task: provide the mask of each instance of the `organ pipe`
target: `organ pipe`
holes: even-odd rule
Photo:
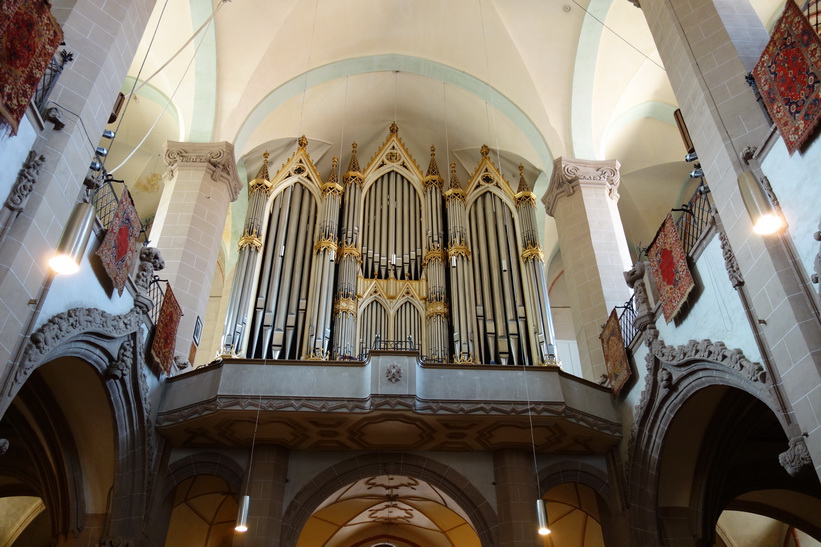
[[[237,356],[240,351],[247,323],[248,310],[253,293],[253,277],[260,251],[262,247],[261,234],[262,218],[267,198],[272,186],[268,172],[268,151],[263,154],[263,164],[256,176],[249,184],[249,205],[247,210],[243,233],[239,241],[239,255],[225,321],[220,353],[224,356]]]
[[[430,361],[536,365],[547,361],[547,345],[553,341],[543,261],[535,218],[535,200],[522,177],[515,193],[489,160],[489,150],[483,146],[479,167],[464,191],[457,178],[455,164],[450,164],[450,180],[446,192],[431,146],[430,163],[424,177],[398,137],[395,124],[388,139],[364,171],[359,165],[355,143],[341,185],[338,158],[334,158],[327,182],[321,182],[306,152],[307,139],[300,138],[298,151],[271,184],[267,169],[267,153],[261,171],[249,185],[249,204],[220,348],[223,354],[237,356],[245,349],[248,357],[286,359],[353,359],[378,341],[392,340],[417,349]]]

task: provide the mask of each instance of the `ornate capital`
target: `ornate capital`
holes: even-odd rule
[[[226,141],[211,143],[190,143],[167,141],[165,145],[164,161],[167,167],[166,175],[169,179],[176,176],[178,169],[197,166],[206,166],[213,181],[217,183],[221,181],[227,185],[229,191],[230,201],[235,201],[238,196],[242,186],[237,174],[234,157],[234,149],[232,144]]]
[[[344,298],[338,298],[334,306],[334,313],[337,314],[344,313],[349,315],[354,318],[356,317],[357,313],[357,302],[355,298]]]
[[[432,300],[434,301],[429,301],[426,305],[426,319],[430,319],[436,317],[446,318],[448,314],[448,305],[443,301]]]
[[[542,199],[547,215],[554,216],[556,204],[560,197],[573,195],[578,188],[582,186],[600,187],[606,191],[609,197],[615,201],[619,199],[618,188],[620,181],[620,163],[616,160],[592,161],[559,157],[554,162],[554,169],[548,189]]]

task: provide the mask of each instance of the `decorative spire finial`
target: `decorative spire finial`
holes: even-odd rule
[[[431,146],[430,151],[431,149],[431,156],[430,161],[427,172],[427,177],[439,177],[439,171],[437,163],[435,159],[435,146]]]
[[[298,144],[299,148],[305,149],[306,148],[308,143],[308,139],[303,134],[298,140]]]
[[[352,145],[352,154],[349,165],[348,172],[351,173],[360,173],[360,166],[358,161],[357,150],[358,145],[355,141]]]
[[[461,189],[461,186],[458,180],[456,172],[456,166],[455,162],[450,162],[450,189]]]
[[[524,175],[524,167],[522,163],[519,166],[520,177],[518,189],[517,191],[521,193],[522,192],[529,192],[529,186],[526,181]]]
[[[484,158],[488,157],[490,152],[489,148],[487,145],[483,144],[481,148],[481,156]]]
[[[268,170],[268,162],[269,154],[267,150],[263,153],[263,163],[255,178],[256,179],[267,181],[270,181]]]
[[[338,184],[339,179],[338,168],[338,157],[334,156],[332,159],[332,166],[330,174],[327,182],[330,184]]]
[[[399,129],[398,125],[394,122],[393,122],[390,127],[390,133],[393,135],[397,134],[399,130]]]

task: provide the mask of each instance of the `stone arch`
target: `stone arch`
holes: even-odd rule
[[[243,477],[242,467],[234,460],[228,456],[215,452],[198,452],[184,457],[168,465],[167,482],[163,494],[164,498],[171,495],[176,487],[186,479],[198,475],[214,475],[224,480],[237,495],[241,492]]]
[[[26,382],[30,381],[33,372],[57,360],[70,359],[90,367],[98,378],[111,414],[114,442],[114,473],[106,526],[107,537],[138,537],[142,521],[131,517],[134,507],[143,507],[153,479],[146,472],[154,458],[156,446],[150,424],[150,405],[142,330],[145,318],[143,309],[134,307],[126,314],[114,315],[95,308],[75,308],[53,316],[30,336],[10,379],[10,387],[0,402],[0,412],[4,413]]]
[[[659,515],[667,490],[665,480],[672,476],[669,472],[671,450],[669,442],[677,438],[687,439],[687,454],[677,456],[688,461],[692,468],[678,471],[679,475],[691,477],[693,482],[679,515],[667,514],[667,521],[681,527],[679,533],[695,519],[698,523],[698,533],[707,538],[712,533],[710,520],[720,501],[709,501],[707,489],[717,472],[718,459],[705,462],[704,447],[710,444],[727,446],[726,436],[743,420],[752,409],[762,415],[770,414],[779,432],[789,443],[789,452],[793,450],[793,442],[804,443],[796,438],[795,423],[788,410],[779,403],[773,383],[762,365],[748,360],[739,349],[730,350],[721,342],[691,340],[687,345],[667,346],[659,339],[657,330],[651,326],[645,333],[645,343],[650,350],[646,356],[647,374],[640,402],[636,410],[628,451],[628,495],[631,508],[631,526],[636,544],[661,544],[670,532],[663,529]],[[695,433],[673,435],[671,431],[689,418],[689,413],[706,402],[717,406],[700,413],[698,425],[691,426]],[[738,416],[720,410],[733,405],[741,409]],[[717,419],[726,435],[716,435],[719,426],[714,424]],[[706,435],[713,431],[712,444]]]
[[[592,465],[583,462],[567,461],[562,461],[551,465],[539,471],[540,481],[539,480],[540,493],[543,493],[560,484],[571,482],[583,484],[594,490],[602,500],[606,502],[609,509],[613,510],[613,502],[608,480],[606,473]]]
[[[384,453],[376,452],[343,461],[328,468],[320,473],[296,494],[283,515],[281,539],[283,545],[295,545],[302,529],[316,507],[340,488],[357,480],[376,475],[402,475],[426,481],[449,495],[467,514],[483,545],[497,545],[497,516],[489,502],[469,480],[451,467],[435,460],[408,453]]]

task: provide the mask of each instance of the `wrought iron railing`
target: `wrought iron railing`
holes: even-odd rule
[[[709,197],[709,190],[703,182],[687,203],[682,204],[681,208],[672,209],[678,215],[678,219],[674,213],[675,224],[681,240],[684,252],[690,254],[695,245],[711,223],[712,215],[712,204]]]
[[[803,12],[806,16],[810,24],[817,33],[821,34],[821,12],[821,0],[807,0],[802,9]]]
[[[616,309],[621,310],[618,314],[619,323],[624,343],[628,348],[638,334],[638,330],[634,325],[637,314],[634,303],[635,295],[634,295],[622,306],[615,306]]]
[[[38,111],[42,114],[50,96],[57,83],[60,76],[66,65],[74,60],[74,54],[64,49],[60,49],[53,57],[50,61],[42,78],[38,84],[33,97],[33,101]]]
[[[164,291],[161,283],[167,281],[160,279],[158,275],[154,275],[148,287],[148,297],[155,303],[149,314],[151,320],[153,325],[156,325],[159,316],[160,310],[164,297]]]
[[[360,353],[359,360],[366,360],[371,351],[415,351],[418,353],[421,346],[410,337],[406,340],[383,340],[378,337],[369,346],[363,342]]]
[[[106,177],[92,194],[91,200],[96,212],[98,218],[105,229],[109,227],[117,210],[119,199],[113,187],[111,178]]]

